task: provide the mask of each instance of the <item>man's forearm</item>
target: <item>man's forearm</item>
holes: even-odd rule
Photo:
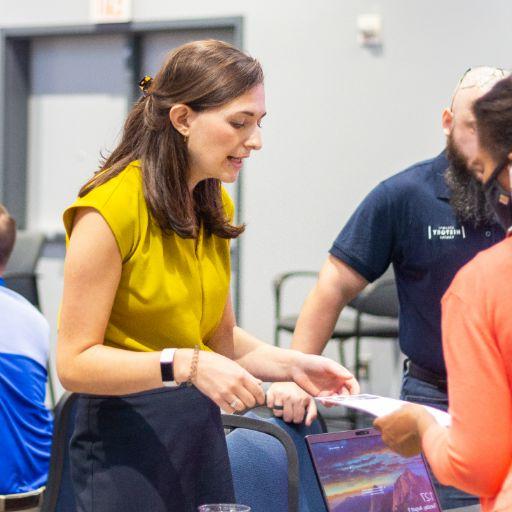
[[[341,311],[345,304],[344,303],[326,304],[319,295],[318,290],[314,289],[305,301],[295,328],[292,341],[292,348],[305,353],[316,354],[321,354],[331,336]]]

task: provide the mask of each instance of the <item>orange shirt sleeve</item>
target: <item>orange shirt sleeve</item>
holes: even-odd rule
[[[423,439],[423,449],[435,475],[442,483],[455,486],[467,492],[483,497],[492,497],[498,493],[509,470],[512,450],[512,426],[509,420],[512,410],[511,399],[504,360],[494,337],[494,327],[486,292],[490,285],[476,268],[476,272],[461,272],[455,279],[463,286],[457,286],[455,280],[443,299],[442,314],[443,347],[448,373],[448,390],[452,423],[449,429],[434,424],[427,431]]]

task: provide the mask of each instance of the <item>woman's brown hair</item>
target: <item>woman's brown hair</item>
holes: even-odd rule
[[[226,104],[263,82],[263,73],[259,62],[227,43],[215,40],[205,40],[185,44],[172,51],[142,97],[133,107],[126,120],[121,141],[108,158],[103,161],[100,169],[90,181],[83,186],[79,193],[80,197],[119,174],[132,161],[139,160],[141,164],[145,199],[153,217],[164,233],[174,232],[185,239],[197,237],[197,220],[191,217],[191,211],[202,222],[207,232],[223,238],[235,238],[243,232],[244,226],[231,225],[224,212],[221,194],[221,182],[216,179],[207,179],[196,185],[192,198],[187,186],[188,154],[185,140],[169,120],[169,110],[175,104],[184,103],[197,113]]]
[[[504,161],[512,150],[512,76],[497,82],[491,90],[474,102],[473,109],[476,119],[479,139],[482,146],[493,158],[496,162],[500,162]]]

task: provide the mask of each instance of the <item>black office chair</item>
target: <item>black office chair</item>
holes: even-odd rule
[[[351,311],[352,315],[347,317],[343,311],[336,324],[330,339],[339,342],[339,356],[341,364],[346,365],[343,347],[343,342],[353,338],[355,342],[353,369],[355,377],[360,379],[361,361],[360,354],[361,342],[362,338],[375,338],[398,339],[398,299],[393,272],[391,266],[379,279],[369,285],[354,299],[347,306],[344,310]],[[275,302],[275,312],[274,345],[279,346],[280,331],[294,333],[298,315],[281,316],[283,288],[284,284],[291,279],[305,277],[317,277],[319,273],[311,271],[297,271],[278,275],[273,282]]]
[[[398,339],[398,329],[399,303],[394,274],[391,266],[380,278],[367,286],[350,304],[357,312],[355,322],[355,328],[356,332],[354,354],[354,373],[357,379],[360,379],[361,361],[361,346],[363,338],[375,338]],[[399,346],[395,343],[395,360],[399,354]]]
[[[48,477],[46,488],[40,512],[76,512],[76,505],[73,490],[70,471],[69,450],[69,442],[74,429],[77,394],[68,392],[65,392],[59,400],[54,410],[54,427]]]
[[[44,246],[45,238],[44,234],[39,232],[23,231],[18,231],[13,252],[9,260],[4,274],[4,278],[7,286],[24,297],[37,308],[40,309],[40,302],[37,283],[37,277],[36,268]]]
[[[310,278],[316,278],[319,273],[312,271],[296,271],[280,274],[273,280],[274,298],[274,346],[280,346],[280,335],[281,331],[293,333],[298,319],[298,315],[282,315],[282,300],[284,285],[293,279],[305,277]],[[355,336],[355,322],[354,318],[349,318],[342,314],[338,319],[330,339],[338,341],[339,359],[341,364],[346,365],[343,342]]]

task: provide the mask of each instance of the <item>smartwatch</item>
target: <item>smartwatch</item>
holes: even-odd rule
[[[163,386],[168,387],[177,387],[180,385],[175,381],[174,374],[174,367],[173,362],[175,353],[177,349],[173,348],[167,348],[162,350],[160,358],[160,364],[162,380]]]

